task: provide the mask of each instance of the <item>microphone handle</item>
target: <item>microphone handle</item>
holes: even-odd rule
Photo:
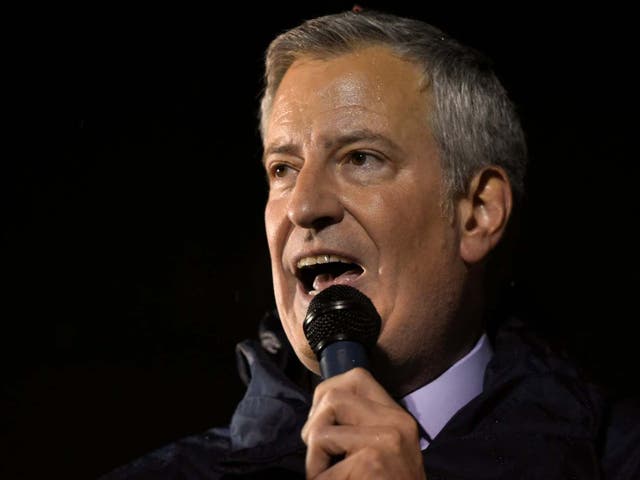
[[[369,364],[367,354],[365,348],[361,343],[347,340],[340,340],[329,344],[320,352],[320,368],[323,380],[345,372],[353,368],[358,367],[369,368]]]

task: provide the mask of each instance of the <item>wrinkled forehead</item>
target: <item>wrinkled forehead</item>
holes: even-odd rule
[[[370,127],[374,124],[401,121],[405,118],[413,120],[425,119],[428,99],[422,72],[418,66],[399,57],[385,47],[376,46],[361,49],[335,57],[326,59],[303,57],[295,61],[284,76],[276,93],[265,123],[266,137],[271,137],[278,131],[297,125],[332,127],[338,129],[349,127]]]

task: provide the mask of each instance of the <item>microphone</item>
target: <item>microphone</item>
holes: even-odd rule
[[[319,361],[322,378],[326,379],[357,367],[369,368],[367,352],[376,344],[381,328],[381,319],[371,300],[359,290],[351,286],[337,284],[329,287],[317,294],[310,302],[303,325],[303,330],[309,344]]]

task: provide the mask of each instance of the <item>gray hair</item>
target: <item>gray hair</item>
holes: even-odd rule
[[[307,20],[297,27],[281,34],[272,41],[266,53],[265,86],[260,108],[260,131],[264,139],[266,123],[276,91],[290,66],[301,57],[330,58],[372,45],[386,46],[401,57],[422,67],[427,83],[431,88],[434,106],[429,120],[439,148],[444,176],[444,191],[449,209],[457,197],[464,194],[473,175],[482,168],[491,165],[501,166],[507,172],[515,197],[522,196],[527,153],[526,141],[516,111],[505,90],[485,57],[477,51],[461,44],[425,22],[374,11],[352,12],[348,11]]]

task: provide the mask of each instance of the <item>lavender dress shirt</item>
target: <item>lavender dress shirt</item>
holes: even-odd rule
[[[486,334],[483,334],[471,351],[434,380],[404,397],[400,402],[414,417],[429,437],[420,439],[420,446],[423,451],[428,447],[430,440],[434,438],[454,415],[460,409],[482,392],[484,373],[493,351]]]

